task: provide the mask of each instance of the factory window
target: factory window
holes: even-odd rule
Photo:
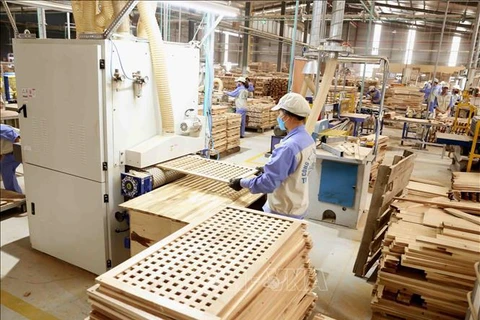
[[[452,42],[449,60],[448,62],[448,66],[455,66],[457,62],[458,55],[461,38],[458,36],[454,36],[452,40]]]
[[[372,48],[372,55],[378,55],[379,51],[380,39],[381,35],[382,25],[378,24],[375,24],[373,37]]]
[[[415,40],[416,30],[409,30],[408,33],[407,43],[404,61],[405,64],[411,64],[412,60],[413,51]]]

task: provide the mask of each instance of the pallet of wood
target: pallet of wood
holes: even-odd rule
[[[255,103],[247,106],[247,127],[252,128],[266,128],[270,127],[270,112],[273,105],[266,103]]]
[[[316,282],[316,273],[308,257],[312,244],[304,222],[251,210],[233,207],[226,207],[194,222],[155,244],[111,270],[96,278],[97,284],[86,291],[92,307],[90,317],[97,319],[288,319],[305,319],[312,313],[316,297],[313,291]]]
[[[383,318],[408,319],[464,319],[468,306],[467,293],[472,290],[476,279],[474,265],[480,258],[480,219],[468,221],[475,216],[453,209],[438,209],[427,203],[399,200],[392,203],[394,210],[382,243],[382,254],[372,302],[372,311]]]
[[[394,87],[386,90],[384,105],[390,108],[388,109],[394,109],[397,113],[402,113],[406,112],[407,108],[416,110],[420,110],[422,106],[424,95],[425,93],[419,92],[419,88],[415,87]]]
[[[455,198],[459,199],[468,200],[476,202],[480,202],[480,173],[468,172],[452,172],[452,193]]]
[[[211,134],[210,149],[218,152],[222,152],[226,150],[227,146],[227,138],[226,134],[227,128],[227,118],[226,113],[222,113],[224,114],[212,115],[212,129]]]
[[[279,78],[276,77],[272,78],[269,84],[269,88],[268,95],[272,97],[275,101],[277,104],[281,97],[283,97],[288,91],[288,79],[286,78]]]
[[[226,149],[229,150],[236,150],[240,145],[240,133],[241,119],[241,115],[239,114],[232,113],[228,113],[226,114],[227,118],[227,129],[226,134],[227,144]]]

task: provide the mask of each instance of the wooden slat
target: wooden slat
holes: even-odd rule
[[[258,170],[241,166],[231,163],[203,158],[199,156],[188,155],[183,157],[161,163],[156,166],[163,169],[171,170],[215,180],[220,182],[229,183],[230,179],[235,178],[243,178],[254,175]]]

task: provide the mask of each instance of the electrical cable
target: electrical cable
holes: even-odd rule
[[[113,58],[113,47],[115,48],[116,52],[120,65],[122,72],[126,79],[133,81],[135,81],[135,79],[129,77],[126,73],[124,69],[122,61],[120,55],[119,51],[114,41],[110,39],[110,41],[112,44],[113,45],[111,55],[112,53],[112,60]],[[113,77],[113,75],[112,70],[110,70],[112,74]],[[112,67],[113,63],[112,65],[111,63],[111,69]]]

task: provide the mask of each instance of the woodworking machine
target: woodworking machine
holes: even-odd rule
[[[124,199],[121,192],[123,183],[125,192],[146,192],[153,186],[148,176],[130,173],[130,169],[140,172],[149,170],[155,164],[203,149],[205,144],[205,129],[204,118],[193,115],[198,106],[199,50],[186,44],[165,43],[166,65],[163,74],[168,78],[173,116],[173,130],[167,131],[162,101],[158,98],[156,81],[149,43],[141,39],[128,37],[123,40],[95,40],[14,39],[14,46],[18,92],[27,92],[19,97],[19,106],[23,106],[20,121],[22,132],[22,147],[31,244],[33,248],[99,275],[129,257],[129,252],[123,245],[127,224],[114,218],[119,205]]]

